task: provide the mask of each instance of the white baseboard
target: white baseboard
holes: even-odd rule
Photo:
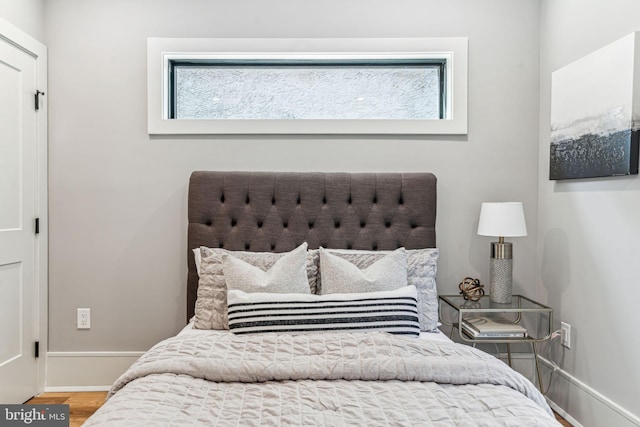
[[[551,407],[573,425],[579,427],[613,426],[620,427],[640,427],[640,417],[636,415],[564,370],[558,368],[553,375],[552,383],[547,398]],[[552,363],[543,357],[539,357],[545,380],[548,379],[553,367]]]
[[[101,391],[108,390],[115,380],[145,352],[139,351],[109,351],[107,352],[47,352],[47,361],[45,391],[51,392],[86,391]]]
[[[45,392],[104,392],[110,390],[110,386],[69,386],[65,387],[45,387]]]
[[[640,427],[640,418],[604,395],[567,372],[558,368],[553,375],[552,384],[546,399],[550,407],[575,427],[596,427],[606,425],[621,427]],[[512,353],[512,362],[513,368],[537,385],[533,355],[525,353]],[[543,357],[539,356],[543,378],[544,388],[548,387],[549,375],[553,369],[553,364]],[[493,354],[506,361],[506,354]]]
[[[547,397],[545,396],[547,402],[552,409],[554,411],[557,413],[568,422],[573,427],[583,427],[583,426],[562,408],[560,407],[554,402]]]

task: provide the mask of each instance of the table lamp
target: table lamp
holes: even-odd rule
[[[492,202],[488,203],[482,203],[478,227],[478,235],[498,237],[499,241],[491,243],[491,252],[489,285],[490,301],[497,303],[511,303],[512,297],[512,244],[504,241],[504,237],[518,237],[527,235],[523,206],[521,202]]]

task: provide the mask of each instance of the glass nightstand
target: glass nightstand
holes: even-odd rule
[[[540,388],[542,388],[541,376],[537,352],[535,344],[549,340],[552,334],[553,314],[552,308],[520,295],[513,295],[511,304],[492,303],[488,295],[483,296],[477,301],[465,300],[462,295],[440,295],[439,300],[439,317],[441,323],[451,327],[450,338],[452,338],[455,329],[457,329],[459,338],[463,341],[475,344],[482,343],[502,343],[507,344],[508,363],[511,367],[511,357],[510,344],[523,343],[531,343],[532,350],[535,361],[537,378]],[[533,335],[528,327],[527,332],[523,337],[489,337],[475,338],[463,331],[461,325],[463,321],[479,316],[493,318],[499,318],[501,322],[522,325],[526,316],[528,325],[532,322],[542,330]],[[458,314],[456,320],[447,322],[443,315],[443,307]]]

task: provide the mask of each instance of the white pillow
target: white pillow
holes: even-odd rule
[[[407,284],[416,286],[418,294],[418,305],[421,327],[422,331],[436,331],[438,324],[438,301],[436,283],[437,263],[440,251],[436,248],[427,248],[425,249],[415,249],[407,250],[407,261],[408,265],[407,276]],[[361,268],[365,268],[389,253],[389,251],[378,251],[335,249],[327,249],[326,251],[339,256],[351,262]],[[322,289],[322,277],[319,277],[316,284],[318,289]]]
[[[330,294],[322,295],[298,294],[250,293],[232,289],[228,293],[228,319],[231,332],[238,334],[278,332],[282,333],[323,332],[348,331],[352,332],[375,331],[384,331],[394,334],[418,337],[420,332],[417,304],[416,287],[406,286],[392,291]]]
[[[227,287],[223,267],[223,256],[230,253],[242,260],[265,271],[269,270],[279,259],[287,255],[287,253],[229,251],[224,249],[201,247],[199,251],[201,255],[199,279],[197,291],[197,299],[195,304],[194,329],[228,329],[227,317]],[[307,252],[306,263],[309,292],[313,293],[316,289],[316,283],[319,260],[318,250],[311,250]]]
[[[317,278],[317,273],[319,266],[319,249],[307,250],[307,276],[312,294],[317,292],[316,284]],[[201,274],[202,250],[209,251],[213,249],[205,247],[200,247],[198,248],[192,249],[194,256],[196,271],[199,278]],[[256,254],[272,254],[274,253],[258,252],[249,252],[233,251],[237,254],[241,253]],[[215,249],[219,251],[226,251],[222,249]],[[283,253],[276,253],[279,257]]]
[[[322,285],[320,289],[320,294],[373,292],[393,290],[407,285],[407,255],[404,248],[400,248],[383,256],[379,259],[364,268],[359,267],[347,260],[331,253],[323,248],[320,248],[320,272]]]
[[[292,293],[311,293],[307,276],[307,244],[304,243],[297,248],[281,257],[266,271],[236,257],[230,252],[222,255],[223,269],[227,290],[238,290],[249,292]]]

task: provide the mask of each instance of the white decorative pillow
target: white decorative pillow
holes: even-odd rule
[[[404,248],[400,248],[381,257],[365,267],[358,266],[348,260],[334,254],[320,247],[320,272],[322,280],[321,294],[352,293],[372,292],[393,290],[407,285],[407,255]]]
[[[291,293],[310,293],[306,267],[307,244],[305,243],[294,250],[281,257],[266,271],[236,257],[231,253],[222,254],[223,270],[227,290],[240,290],[246,292]]]
[[[318,276],[317,272],[319,268],[319,249],[311,249],[307,251],[307,276],[311,293],[316,293],[317,287],[317,280]],[[201,262],[201,248],[208,250],[218,250],[225,254],[226,251],[222,249],[213,249],[205,247],[192,249],[197,274],[200,278]],[[258,252],[245,252],[252,255],[259,254],[270,254],[272,253]],[[237,254],[242,252],[233,252]]]
[[[436,283],[437,264],[439,253],[438,248],[427,248],[425,249],[406,250],[407,256],[407,285],[414,285],[417,289],[418,306],[421,330],[426,331],[435,331],[438,324],[438,301]],[[391,252],[385,251],[346,250],[336,249],[327,249],[326,251],[345,259],[363,269]],[[317,280],[317,287],[322,293],[323,279],[321,275]]]
[[[199,280],[195,308],[194,329],[228,329],[227,316],[227,287],[224,275],[223,264],[223,255],[229,253],[242,260],[265,271],[269,269],[281,258],[288,253],[229,251],[224,249],[200,247]],[[309,250],[306,255],[307,276],[310,292],[315,294],[319,259],[318,250]]]
[[[383,331],[399,335],[418,336],[420,332],[418,316],[416,288],[412,286],[406,286],[392,291],[330,294],[323,295],[297,294],[250,293],[232,289],[228,293],[228,310],[229,328],[233,333],[240,334],[277,332],[282,333],[350,331],[354,332],[373,331]]]

